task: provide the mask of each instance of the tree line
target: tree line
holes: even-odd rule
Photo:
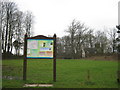
[[[57,52],[58,58],[78,58],[87,57],[95,55],[101,55],[106,54],[115,53],[117,49],[117,44],[115,43],[117,43],[116,39],[117,35],[117,30],[116,28],[112,28],[107,30],[105,29],[104,31],[98,30],[97,31],[88,27],[83,23],[79,22],[81,21],[73,20],[69,27],[64,31],[68,33],[69,34],[60,38],[57,38]]]
[[[14,46],[15,50],[15,51],[18,56],[20,53],[20,51],[23,45],[24,37],[24,36],[26,32],[28,36],[31,36],[32,34],[33,18],[32,12],[28,11],[24,12],[20,11],[16,3],[15,2],[7,1],[0,1],[0,30],[1,34],[0,36],[1,40],[2,52],[4,55],[7,54],[8,54],[12,53],[13,49]]]
[[[117,35],[117,31],[116,28],[112,28],[104,31],[98,30],[97,31],[88,27],[83,23],[74,19],[65,31],[66,33],[67,31],[68,35],[61,37],[57,37],[57,57],[60,58],[77,58],[88,57],[94,55],[99,55],[106,54],[115,53],[117,49],[117,47],[116,43],[117,43],[116,39]],[[15,2],[7,1],[0,1],[0,32],[1,32],[0,36],[1,40],[0,42],[2,47],[2,51],[3,55],[12,54],[13,48],[14,46],[16,54],[16,55],[20,56],[20,50],[23,49],[24,40],[24,36],[27,32],[28,37],[32,36],[33,30],[32,32],[33,22],[33,16],[32,12],[28,11],[24,12],[20,11],[16,3]]]

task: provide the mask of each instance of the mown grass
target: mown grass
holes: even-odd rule
[[[43,59],[38,60],[28,59],[27,70],[27,80],[25,83],[22,79],[23,65],[23,60],[3,60],[2,65],[3,63],[3,72],[2,70],[3,76],[3,88],[23,88],[23,85],[26,83],[53,83],[54,85],[53,89],[54,88],[118,88],[118,85],[116,79],[117,79],[117,75],[118,63],[115,61],[104,61],[86,60],[82,60],[74,59],[76,60],[68,59],[62,60],[58,59],[57,62],[57,81],[55,82],[53,82],[53,60],[41,60]],[[12,79],[8,78],[5,78],[5,76],[11,76],[16,77]],[[88,77],[89,75],[89,79]]]

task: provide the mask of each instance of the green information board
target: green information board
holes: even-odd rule
[[[43,35],[39,35],[32,37],[27,37],[27,33],[25,34],[24,43],[24,54],[23,69],[23,80],[26,80],[27,78],[27,74],[26,76],[27,72],[27,59],[53,59],[53,81],[56,82],[56,35],[55,33],[53,37],[47,37]]]
[[[51,39],[27,39],[27,58],[53,58],[53,41],[55,40]]]

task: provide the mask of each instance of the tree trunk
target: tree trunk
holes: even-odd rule
[[[13,46],[12,40],[13,34],[12,32],[10,42],[11,42],[10,45],[11,48],[10,51],[12,54]]]
[[[7,52],[7,48],[8,40],[8,29],[9,31],[8,27],[9,23],[8,24],[9,20],[9,10],[7,10],[7,19],[6,26],[6,30],[5,43],[5,54]]]
[[[10,41],[11,33],[11,24],[9,27],[9,32],[8,39],[8,43],[7,52],[10,52],[10,45],[11,41],[10,43],[11,39]]]

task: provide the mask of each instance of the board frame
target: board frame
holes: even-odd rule
[[[43,35],[39,35],[32,37],[27,37],[27,34],[25,34],[24,39],[24,54],[23,67],[23,80],[26,80],[27,78],[27,59],[53,59],[53,81],[56,82],[56,35],[55,33],[53,37],[47,37]],[[27,58],[27,40],[29,39],[52,39],[53,41],[53,58]]]

